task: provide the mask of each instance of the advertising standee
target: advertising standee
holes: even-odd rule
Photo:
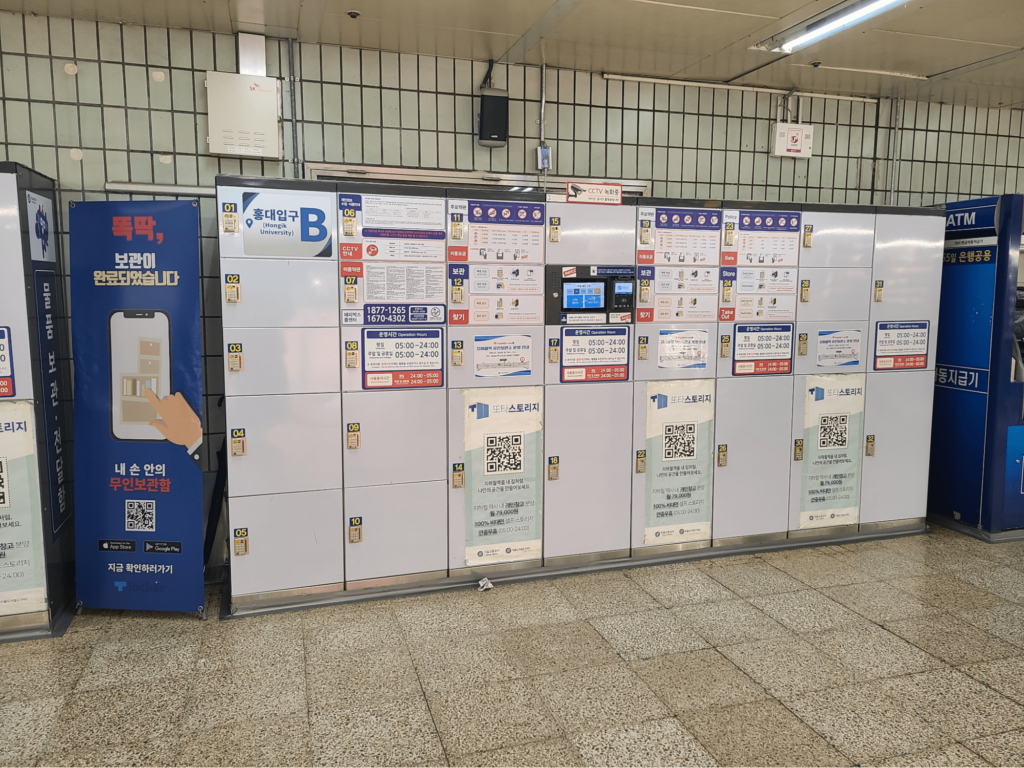
[[[199,288],[198,205],[192,201],[169,202],[101,202],[72,204],[70,219],[72,286],[76,309],[74,329],[75,375],[75,498],[79,511],[76,534],[78,600],[86,607],[195,611],[204,607],[202,473],[198,461],[203,438]],[[271,195],[260,201],[254,194],[244,215],[267,218],[274,202]]]

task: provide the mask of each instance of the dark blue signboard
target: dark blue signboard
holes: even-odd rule
[[[70,216],[71,287],[74,308],[73,345],[75,368],[75,476],[77,598],[85,607],[182,611],[195,611],[204,605],[202,475],[198,460],[202,437],[202,399],[198,205],[192,201],[71,203]]]

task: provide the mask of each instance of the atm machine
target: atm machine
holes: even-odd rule
[[[714,352],[717,335],[719,268],[722,221],[722,211],[683,201],[643,199],[638,203],[636,237],[637,295],[634,355],[634,408],[633,419],[634,461],[632,504],[632,555],[647,556],[710,546],[713,479],[715,384],[718,356]]]
[[[792,434],[789,537],[841,535],[858,531],[862,463],[866,357],[874,243],[875,207],[808,205],[802,206],[800,248]]]
[[[635,243],[636,211],[633,205],[614,206],[554,201],[548,204],[545,279],[545,450],[546,458],[544,544],[545,565],[555,566],[629,556],[631,543],[631,501],[633,392],[632,343],[635,302]]]
[[[723,210],[717,354],[717,400],[715,415],[715,458],[713,540],[715,546],[745,545],[786,538],[789,525],[789,445],[792,426],[793,362],[796,343],[796,284],[799,261],[800,213],[791,208],[762,205]]]
[[[341,369],[344,455],[346,589],[372,588],[447,577],[447,496],[445,459],[447,436],[444,355],[446,347],[445,206],[444,189],[340,183],[337,188],[340,250],[343,364]]]
[[[1024,530],[1024,359],[1020,353],[1024,335],[1024,294],[1019,266],[1021,232],[1024,225],[1024,195],[1005,195],[945,205],[945,242],[941,310],[936,352],[934,409],[928,501],[928,517],[988,541],[1020,540]]]
[[[333,183],[217,177],[226,422],[228,434],[228,486],[231,547],[232,610],[287,602],[305,595],[343,590],[344,556],[337,544],[342,535],[342,473],[337,234]]]
[[[860,520],[860,531],[923,527],[926,512],[938,318],[942,273],[945,218],[942,209],[902,209],[878,208],[876,217],[869,318],[868,357],[864,425],[865,440]]]
[[[71,374],[68,316],[64,303],[66,274],[60,248],[55,181],[17,163],[0,163],[0,358],[0,642],[9,639],[29,639],[63,632],[71,620],[75,593],[75,534],[73,489]]]
[[[448,563],[451,576],[478,575],[539,567],[543,557],[544,297],[545,207],[543,195],[457,189],[448,189],[448,344],[445,357],[448,377],[448,458],[449,470]]]

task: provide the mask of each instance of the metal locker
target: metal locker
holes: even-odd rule
[[[794,373],[799,374],[818,374],[863,372],[868,369],[869,363],[867,352],[868,338],[868,321],[797,322],[794,361]]]
[[[868,268],[806,268],[802,266],[798,270],[799,277],[797,311],[797,319],[804,321],[833,321],[868,320],[872,271]]]
[[[445,481],[354,487],[345,488],[345,569],[347,588],[352,589],[353,583],[421,573],[424,578],[440,578],[447,575],[447,490]],[[355,526],[362,526],[358,537],[350,536],[349,532]],[[365,583],[357,586],[384,586]]]
[[[691,534],[686,541],[666,544],[649,544],[645,542],[647,483],[655,471],[656,458],[648,453],[647,427],[649,382],[637,380],[634,384],[633,415],[632,504],[631,527],[631,544],[634,556],[646,554],[660,554],[665,552],[710,547],[710,523],[706,523],[706,537],[697,539]],[[708,475],[708,484],[712,484],[713,475]],[[709,382],[713,398],[714,382]],[[651,398],[657,398],[659,395],[650,394]],[[713,459],[710,472],[714,472]],[[703,449],[698,441],[698,450]],[[713,453],[715,446],[709,446]],[[695,478],[689,482],[699,482]],[[713,505],[713,497],[709,500]]]
[[[343,537],[342,490],[329,490],[232,498],[230,507],[231,547],[231,589],[234,596],[331,584],[341,585],[344,580],[344,560],[337,544]]]
[[[572,386],[548,386],[545,395],[545,451],[547,466],[545,485],[544,532],[544,555],[546,563],[555,558],[605,553],[609,556],[626,556],[630,546],[633,384],[624,382]]]
[[[909,524],[922,522],[926,516],[934,384],[934,374],[929,371],[902,371],[894,373],[868,373],[865,396],[865,443],[860,520],[862,526],[904,520]]]
[[[718,379],[717,384],[717,405],[715,415],[716,458],[712,531],[714,543],[739,543],[749,537],[784,538],[788,529],[790,471],[790,443],[794,376],[758,376],[746,378]]]
[[[345,488],[445,480],[447,424],[445,389],[412,389],[404,391],[376,392],[345,392],[342,397],[346,446],[344,452]]]
[[[871,293],[869,354],[872,358],[871,370],[897,370],[900,366],[900,360],[878,366],[874,365],[877,335],[888,328],[879,323],[892,322],[914,322],[927,331],[927,344],[913,345],[910,352],[926,359],[922,367],[920,360],[907,363],[905,367],[920,367],[933,370],[937,338],[937,325],[941,283],[945,220],[940,211],[934,211],[935,215],[878,214],[876,218],[875,246]]]
[[[603,264],[608,265],[635,264],[636,208],[631,205],[607,205],[572,203],[548,203],[547,208],[548,227],[546,231],[546,263],[558,265]],[[553,220],[559,221],[557,235],[553,234],[552,225]]]
[[[801,242],[799,262],[802,267],[871,267],[874,244],[875,214],[870,207],[859,213],[818,210],[812,205],[803,207]]]
[[[634,326],[635,338],[633,356],[634,373],[633,377],[635,381],[704,378],[715,378],[717,369],[718,357],[717,336],[718,324],[713,322],[677,324],[647,323]]]
[[[856,510],[860,503],[863,449],[863,410],[865,383],[864,375],[831,370],[817,372],[831,377],[826,386],[819,386],[823,381],[806,375],[794,375],[790,466],[789,521],[790,537],[814,535],[831,535],[855,532],[858,521]],[[827,416],[831,423],[818,427],[825,430],[826,440],[837,448],[810,444],[805,432],[807,400],[822,404],[811,418]],[[801,529],[801,505],[804,500],[802,483],[805,470],[812,481],[819,472],[816,482],[808,486],[817,498],[809,510],[805,527]],[[827,450],[826,456],[834,463],[813,465],[816,450]],[[841,503],[825,499],[829,493],[850,499]],[[843,437],[846,441],[845,449],[837,446]],[[816,392],[809,396],[808,391],[812,386]],[[845,416],[841,422],[836,419]]]
[[[544,383],[544,332],[542,326],[475,327],[449,326],[446,359],[449,389],[538,385]]]
[[[225,392],[227,396],[252,395],[297,394],[340,391],[339,333],[336,328],[229,328],[224,330]]]
[[[342,479],[342,449],[341,396],[336,393],[233,397],[226,397],[226,420],[228,439],[229,497],[233,497],[340,488]]]
[[[468,541],[467,526],[473,523],[467,519],[467,493],[474,480],[473,467],[466,457],[466,418],[486,419],[475,423],[481,425],[495,422],[484,408],[494,409],[493,403],[470,403],[474,416],[467,416],[466,389],[450,389],[448,393],[448,508],[448,561],[450,570],[469,569],[481,572],[539,566],[542,553],[539,548],[523,546],[533,528],[520,524],[518,536],[512,541],[504,530],[495,535],[491,549],[504,549],[505,555],[481,554],[479,560],[470,563],[466,553],[472,548]],[[492,474],[492,478],[518,480],[521,485],[512,495],[494,494],[493,504],[521,504],[521,514],[528,512],[527,505],[532,504],[541,526],[537,538],[542,539],[544,450],[543,435],[543,387],[488,387],[488,393],[500,398],[507,396],[516,407],[523,408],[537,404],[541,409],[541,428],[538,434],[524,434],[521,465],[524,472]],[[503,426],[494,427],[492,434],[508,434],[509,424],[506,420]],[[489,513],[482,507],[474,519],[478,522]],[[541,472],[537,476],[537,463]]]
[[[339,323],[338,263],[330,260],[280,260],[249,258],[222,258],[220,262],[221,278],[219,287],[224,328],[311,327],[337,327]]]

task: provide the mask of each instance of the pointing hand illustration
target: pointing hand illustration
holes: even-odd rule
[[[149,425],[155,427],[169,442],[191,448],[201,442],[203,434],[201,421],[189,405],[180,392],[160,399],[148,387],[143,394],[158,413],[159,419],[150,421]]]

